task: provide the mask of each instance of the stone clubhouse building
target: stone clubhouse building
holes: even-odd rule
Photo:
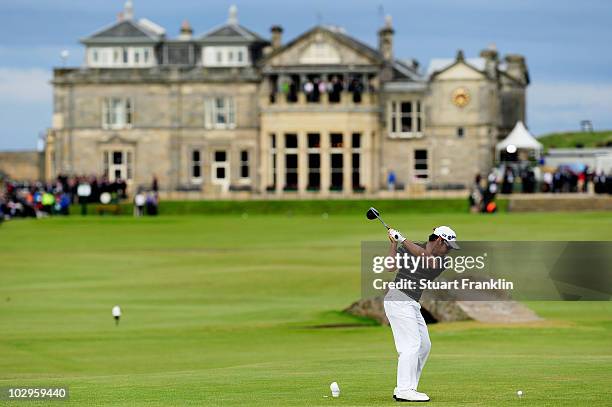
[[[126,180],[132,191],[139,186],[149,185],[154,174],[163,193],[183,193],[201,198],[221,196],[333,197],[387,191],[389,175],[394,174],[396,189],[408,192],[467,187],[476,173],[486,173],[493,164],[495,143],[507,135],[518,120],[525,121],[525,92],[529,77],[524,57],[514,54],[501,58],[494,46],[483,50],[478,58],[466,58],[461,50],[453,58],[432,60],[424,70],[416,60],[397,59],[393,51],[394,29],[389,16],[378,33],[378,47],[371,47],[336,27],[316,26],[288,42],[283,41],[281,26],[273,26],[267,39],[239,24],[235,6],[230,8],[228,21],[202,35],[195,35],[188,22],[183,23],[177,38],[169,38],[163,28],[146,19],[134,19],[132,1],[128,0],[117,22],[81,40],[86,48],[84,67],[55,69],[53,77],[54,103],[52,126],[47,133],[44,171],[49,179],[61,174],[99,175]]]

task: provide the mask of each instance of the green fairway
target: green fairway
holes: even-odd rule
[[[188,405],[255,406],[396,406],[391,396],[395,381],[396,354],[390,329],[342,314],[341,310],[360,297],[360,241],[386,239],[384,228],[360,215],[249,215],[236,214],[208,216],[171,216],[135,219],[128,217],[80,217],[9,221],[0,226],[0,386],[69,386],[69,402],[55,401],[51,405],[183,406]],[[430,325],[432,351],[418,390],[428,393],[434,406],[509,406],[520,405],[567,406],[612,404],[612,306],[610,302],[536,302],[527,304],[546,320],[519,326],[487,325],[469,322]],[[449,224],[457,231],[459,240],[612,240],[612,213],[498,214],[492,217],[466,214],[383,214],[386,221],[412,239],[423,240],[437,224]],[[118,303],[125,313],[118,328],[111,317],[111,307]],[[338,381],[342,393],[339,399],[327,398],[330,382]],[[344,324],[361,326],[325,328],[319,326]],[[22,401],[2,404],[29,405]],[[516,390],[525,392],[520,400]]]

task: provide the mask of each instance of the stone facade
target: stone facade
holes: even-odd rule
[[[42,161],[42,153],[35,151],[6,151],[4,152],[0,152],[0,173],[6,175],[9,179],[19,181],[33,181],[41,179],[43,170],[41,165]]]
[[[164,30],[147,20],[136,21],[129,17],[81,41],[87,46],[85,67],[54,69],[54,125],[48,132],[45,156],[46,174],[50,179],[58,174],[94,174],[125,178],[132,187],[148,185],[155,174],[164,191],[190,191],[203,197],[227,196],[248,194],[305,197],[349,196],[386,190],[390,171],[396,175],[396,188],[405,190],[458,188],[469,184],[476,173],[485,173],[493,163],[495,143],[507,135],[518,120],[525,121],[525,89],[530,81],[523,56],[510,54],[501,62],[495,49],[483,50],[479,58],[466,59],[460,51],[455,58],[432,61],[426,72],[414,61],[400,61],[393,57],[393,29],[389,18],[379,33],[379,48],[375,49],[355,39],[338,28],[317,26],[283,45],[281,27],[273,25],[270,42],[238,24],[236,9],[232,9],[227,23],[195,38],[188,23],[183,23],[179,39],[167,39]]]

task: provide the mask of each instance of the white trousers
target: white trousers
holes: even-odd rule
[[[420,304],[400,292],[399,295],[390,291],[384,302],[385,313],[390,323],[398,356],[397,381],[395,393],[410,390],[417,390],[420,377],[430,351],[431,344],[426,324],[420,312]],[[405,296],[406,300],[398,300],[401,296]]]

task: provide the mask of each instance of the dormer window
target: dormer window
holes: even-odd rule
[[[248,50],[246,46],[205,46],[202,53],[203,57],[203,61],[202,62],[204,66],[213,67],[223,67],[246,66],[249,64],[248,57]]]
[[[94,68],[113,68],[150,67],[157,64],[153,49],[165,40],[165,29],[147,19],[143,18],[136,20],[133,15],[132,2],[128,1],[122,16],[117,23],[97,31],[80,42],[86,45],[85,65]]]
[[[156,61],[152,58],[153,52],[153,47],[137,47],[128,46],[124,47],[89,47],[87,53],[87,65],[91,67],[102,68],[146,67],[154,66]]]

